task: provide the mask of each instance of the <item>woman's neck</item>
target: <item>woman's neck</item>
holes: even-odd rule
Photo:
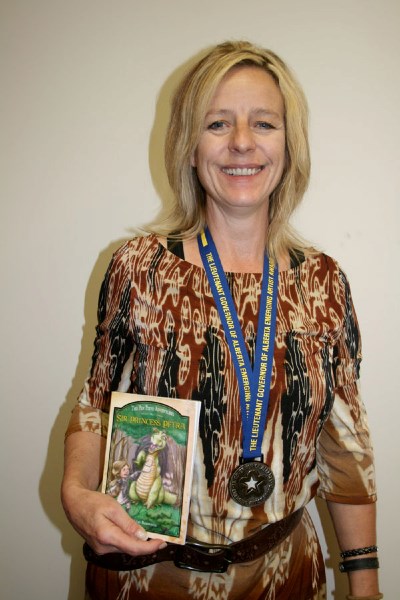
[[[263,215],[260,211],[244,215],[229,215],[215,211],[207,210],[207,223],[217,249],[223,268],[225,272],[248,273],[262,273],[268,226],[268,210],[264,210]],[[183,241],[185,260],[198,266],[203,267],[196,237]],[[280,272],[290,267],[290,259],[288,254],[279,258],[278,263]]]
[[[263,210],[250,211],[246,214],[241,213],[237,214],[224,212],[211,205],[207,209],[206,215],[208,227],[218,251],[223,267],[225,271],[248,272],[262,272],[267,237],[268,223],[268,207],[264,205]]]
[[[210,225],[209,229],[217,249],[223,267],[226,272],[262,272],[263,266],[266,243],[265,236],[257,236],[253,230],[245,231],[242,229],[238,231],[230,230],[225,231],[221,228]]]

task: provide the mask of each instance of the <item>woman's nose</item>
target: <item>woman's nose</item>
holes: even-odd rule
[[[248,124],[237,124],[233,129],[230,141],[230,150],[238,152],[246,152],[255,148],[255,143],[253,133],[251,129]]]

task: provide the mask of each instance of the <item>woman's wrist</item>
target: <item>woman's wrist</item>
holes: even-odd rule
[[[382,600],[384,597],[382,593],[379,593],[377,594],[365,596],[359,596],[347,595],[346,598],[348,600]]]
[[[347,574],[349,581],[349,586],[350,596],[365,598],[373,597],[380,593],[378,575],[378,569],[374,568],[369,569],[362,569],[348,572]],[[351,560],[357,560],[356,558]]]

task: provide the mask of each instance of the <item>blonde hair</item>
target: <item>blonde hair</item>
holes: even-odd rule
[[[250,66],[261,68],[271,75],[279,88],[283,98],[285,111],[286,149],[285,168],[280,182],[270,197],[267,249],[271,256],[277,257],[289,249],[305,249],[305,244],[289,224],[289,218],[302,199],[308,184],[310,172],[310,162],[308,138],[308,109],[304,93],[286,64],[272,51],[253,45],[245,41],[236,41],[219,44],[208,51],[184,76],[172,99],[171,115],[165,141],[165,164],[170,185],[174,194],[174,201],[167,214],[163,213],[146,229],[161,235],[168,235],[172,232],[180,232],[174,237],[187,238],[197,235],[205,225],[205,194],[191,161],[200,139],[208,106],[224,76],[233,68]]]

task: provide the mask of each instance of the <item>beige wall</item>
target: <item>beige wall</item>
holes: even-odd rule
[[[399,498],[398,373],[399,224],[400,48],[398,0],[274,0],[201,0],[151,0],[142,3],[137,0],[1,0],[0,5],[1,116],[0,141],[2,148],[0,186],[1,268],[1,371],[2,423],[0,464],[2,481],[0,595],[5,600],[79,600],[84,585],[80,538],[72,532],[59,506],[58,489],[62,467],[62,439],[67,420],[89,364],[99,283],[112,251],[134,226],[152,217],[158,205],[158,196],[166,194],[162,162],[162,143],[169,92],[185,62],[206,45],[228,38],[245,37],[274,49],[291,64],[303,85],[310,102],[313,163],[312,184],[296,221],[306,236],[340,260],[350,278],[364,338],[363,391],[375,440],[380,494],[379,514],[382,586],[388,599],[397,597],[398,543],[397,509]],[[323,541],[329,569],[329,598],[343,599],[343,579],[330,568],[339,561],[324,510],[320,509],[328,547]]]

